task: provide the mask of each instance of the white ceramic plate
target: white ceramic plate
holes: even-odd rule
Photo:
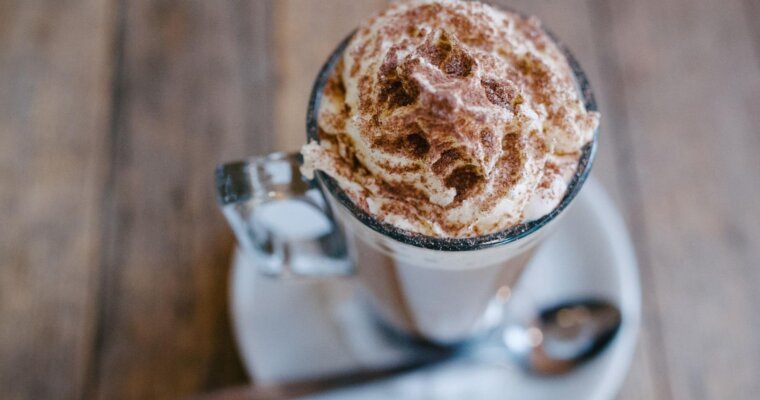
[[[380,381],[310,397],[315,400],[426,399],[559,399],[606,400],[614,398],[628,370],[636,346],[641,310],[639,279],[632,245],[620,215],[600,185],[591,179],[568,210],[555,234],[544,243],[523,276],[515,293],[515,299],[527,292],[536,304],[551,304],[561,301],[585,297],[601,297],[616,303],[623,312],[623,325],[610,347],[589,363],[567,375],[551,378],[531,376],[508,364],[485,363],[460,359]],[[250,376],[259,384],[274,384],[316,379],[336,374],[396,365],[409,358],[409,354],[388,344],[375,332],[355,298],[351,279],[337,279],[325,281],[275,281],[259,276],[243,255],[238,254],[234,262],[231,278],[231,302],[234,326],[240,352]]]

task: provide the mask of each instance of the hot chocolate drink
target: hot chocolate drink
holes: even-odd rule
[[[403,332],[440,343],[455,343],[467,338],[482,325],[484,310],[500,289],[513,286],[537,244],[572,196],[587,175],[599,114],[586,108],[591,92],[579,90],[578,66],[569,62],[563,49],[546,33],[537,19],[498,9],[475,1],[439,0],[398,1],[360,25],[345,46],[338,49],[328,63],[313,95],[309,121],[311,141],[302,148],[302,173],[311,179],[315,170],[338,223],[344,227],[361,284],[382,319]]]
[[[477,2],[448,0],[426,1],[398,1],[360,26],[349,43],[324,89],[318,116],[320,131],[319,142],[313,141],[302,148],[305,175],[311,176],[313,170],[321,170],[334,178],[357,205],[381,221],[412,232],[439,237],[472,237],[496,232],[545,215],[558,205],[577,166],[582,147],[591,140],[600,116],[585,109],[571,69],[564,54],[542,28],[539,21]]]

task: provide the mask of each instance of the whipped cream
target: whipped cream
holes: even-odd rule
[[[331,175],[357,205],[382,221],[413,232],[440,237],[472,237],[500,231],[547,214],[559,204],[577,167],[582,148],[591,140],[599,122],[599,113],[586,111],[567,60],[536,18],[527,18],[474,1],[440,0],[398,1],[360,25],[325,86],[318,114],[319,140],[303,146],[303,173],[310,178],[317,169]]]

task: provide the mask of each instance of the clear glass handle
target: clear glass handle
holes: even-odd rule
[[[339,225],[335,223],[321,191],[316,186],[306,182],[299,172],[300,154],[273,153],[269,155],[221,165],[216,170],[216,191],[220,206],[240,245],[262,274],[275,277],[348,275],[352,273],[352,266],[348,256],[344,236]]]

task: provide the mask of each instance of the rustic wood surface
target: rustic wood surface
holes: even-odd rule
[[[227,272],[233,239],[215,206],[211,182],[213,166],[220,161],[277,150],[295,150],[302,141],[306,101],[314,75],[332,48],[361,18],[382,7],[386,0],[252,0],[246,1],[8,0],[0,2],[0,226],[0,399],[174,399],[247,383],[231,334],[227,310]],[[752,399],[760,397],[760,320],[756,294],[760,281],[760,4],[757,0],[502,0],[497,2],[538,16],[569,45],[588,72],[603,114],[601,152],[594,173],[606,186],[624,214],[636,244],[644,294],[644,324],[636,358],[619,398],[624,399]],[[219,398],[274,398],[271,392],[240,389],[223,393]]]

